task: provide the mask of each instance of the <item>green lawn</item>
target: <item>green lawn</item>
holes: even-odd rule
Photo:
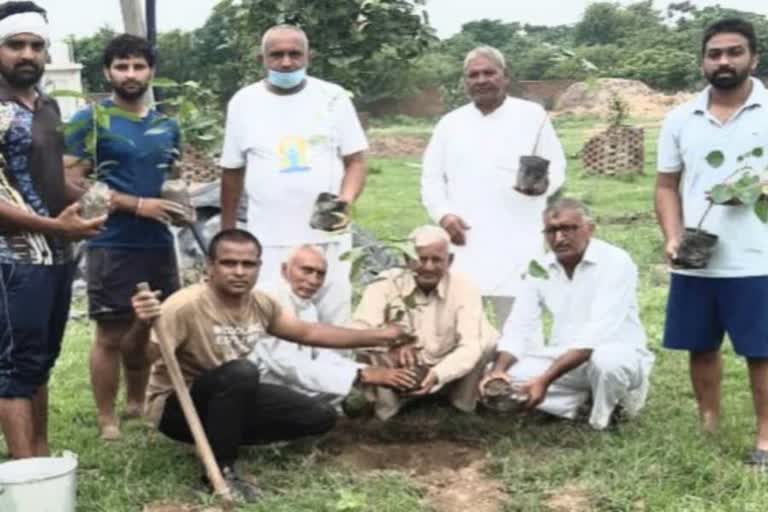
[[[630,511],[763,511],[768,507],[768,478],[748,472],[740,462],[751,445],[754,429],[745,365],[728,350],[723,392],[725,417],[718,437],[706,437],[697,430],[693,397],[688,379],[686,355],[660,350],[667,281],[661,254],[661,241],[651,213],[656,129],[647,130],[646,176],[622,180],[584,176],[576,154],[596,121],[592,119],[567,119],[557,123],[569,157],[567,193],[589,202],[599,219],[598,236],[626,248],[641,268],[640,300],[642,315],[657,360],[648,407],[640,417],[612,432],[597,433],[579,425],[536,418],[506,418],[459,415],[437,405],[429,405],[377,430],[366,424],[364,434],[355,434],[358,425],[347,425],[316,451],[294,446],[250,449],[246,460],[247,468],[258,476],[268,496],[261,504],[240,509],[254,511],[330,511],[410,512],[422,510],[481,510],[472,506],[433,509],[422,476],[396,464],[386,471],[366,471],[339,464],[339,458],[359,444],[412,449],[439,441],[459,448],[465,445],[488,454],[485,477],[498,480],[505,495],[499,511],[563,510]],[[191,451],[168,441],[138,423],[126,426],[124,440],[106,446],[96,439],[95,411],[88,383],[87,356],[92,327],[85,321],[72,321],[69,327],[65,348],[52,380],[51,432],[53,449],[69,449],[80,454],[79,511],[139,511],[148,502],[167,499],[203,505],[206,498],[193,489],[199,470]],[[427,219],[418,199],[418,160],[382,159],[371,163],[382,172],[373,174],[355,212],[357,222],[381,237],[402,236]],[[448,469],[461,469],[459,452],[444,462]],[[422,125],[406,126],[405,133],[423,130]],[[375,127],[388,134],[397,133],[397,128]]]

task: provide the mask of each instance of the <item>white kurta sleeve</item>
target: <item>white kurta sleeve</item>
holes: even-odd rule
[[[607,343],[629,341],[630,333],[622,333],[622,328],[630,314],[632,308],[636,308],[636,292],[638,277],[637,268],[628,255],[624,254],[616,261],[602,269],[597,280],[594,284],[595,293],[589,309],[589,315],[581,327],[568,342],[568,347],[576,349],[592,349]]]
[[[550,161],[549,172],[549,179],[550,183],[547,192],[547,196],[554,194],[557,190],[561,188],[565,182],[567,161],[565,155],[562,145],[552,124],[548,116],[545,111],[543,122],[534,154]]]
[[[223,145],[220,161],[220,166],[224,168],[235,169],[244,167],[246,163],[246,155],[241,143],[242,133],[241,135],[239,116],[238,97],[237,95],[230,100],[228,105],[225,126]]]
[[[448,187],[447,183],[445,150],[448,143],[446,129],[442,121],[436,127],[424,154],[422,165],[421,188],[421,194],[422,202],[432,220],[437,224],[447,214],[453,213],[448,196]]]
[[[511,313],[508,317],[503,327],[497,350],[501,352],[507,352],[519,360],[526,354],[540,348],[542,340],[542,308],[536,278],[528,276],[522,282]]]

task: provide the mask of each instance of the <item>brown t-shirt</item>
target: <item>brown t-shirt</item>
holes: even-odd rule
[[[200,283],[185,288],[171,295],[163,304],[161,314],[155,324],[155,329],[160,329],[169,342],[176,347],[175,351],[186,385],[190,386],[193,380],[205,372],[233,360],[245,357],[251,352],[257,342],[265,336],[266,332],[280,313],[280,305],[269,296],[254,290],[238,312],[224,306],[207,283]],[[152,368],[147,393],[147,415],[155,423],[159,422],[166,399],[174,390],[165,363],[161,358],[156,361]],[[154,336],[151,342],[158,343]]]

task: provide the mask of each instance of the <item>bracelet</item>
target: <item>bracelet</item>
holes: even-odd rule
[[[139,197],[136,205],[135,212],[134,210],[135,215],[139,215],[143,202],[143,197]]]

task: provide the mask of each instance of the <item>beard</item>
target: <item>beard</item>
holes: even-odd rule
[[[0,73],[11,86],[15,88],[27,88],[33,86],[39,82],[43,74],[44,67],[27,61],[26,63],[18,64],[9,70],[5,68],[0,68]]]
[[[121,85],[112,84],[113,92],[122,99],[129,102],[135,101],[143,97],[143,96],[149,87],[148,83],[131,82],[131,85],[139,86],[131,89],[126,86],[129,84],[119,84]]]
[[[706,78],[711,85],[716,89],[723,90],[730,90],[740,87],[750,76],[750,69],[745,69],[741,71],[734,69],[723,69],[721,68],[706,74]]]

